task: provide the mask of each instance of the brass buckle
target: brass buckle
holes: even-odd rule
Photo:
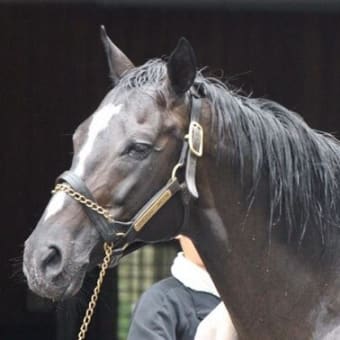
[[[189,133],[185,136],[188,140],[189,147],[191,152],[198,157],[202,157],[203,153],[203,137],[204,135],[202,126],[197,122],[195,121],[191,121],[189,127]]]

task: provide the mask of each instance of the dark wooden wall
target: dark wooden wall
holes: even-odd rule
[[[44,302],[40,311],[28,312],[30,298],[20,274],[20,259],[24,242],[36,223],[49,197],[54,178],[69,165],[71,154],[71,135],[76,125],[93,111],[109,87],[106,64],[99,36],[99,24],[105,24],[112,39],[137,65],[152,57],[169,54],[180,36],[186,36],[195,48],[200,66],[209,66],[217,76],[223,72],[236,85],[259,96],[273,99],[302,114],[313,127],[337,133],[340,129],[340,38],[340,13],[231,12],[225,11],[115,8],[90,6],[44,5],[26,6],[0,5],[0,61],[1,159],[1,182],[0,295],[0,338],[5,340],[54,338],[56,333],[53,306]],[[104,333],[108,334],[107,326],[97,323],[97,331],[106,329]],[[111,317],[114,311],[101,314]],[[114,273],[110,282],[115,285]],[[97,333],[98,338],[105,339],[101,334]]]

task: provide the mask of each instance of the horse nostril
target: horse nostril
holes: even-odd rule
[[[62,259],[61,252],[58,247],[54,246],[49,246],[46,253],[44,255],[41,262],[41,267],[43,271],[44,272],[45,272],[52,269],[57,269],[60,265]]]

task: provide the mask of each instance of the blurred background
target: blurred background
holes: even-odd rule
[[[340,135],[340,0],[172,0],[79,0],[67,1],[9,0],[0,2],[0,49],[1,175],[0,300],[0,340],[42,339],[61,340],[75,339],[84,308],[96,277],[96,273],[89,273],[81,296],[58,306],[35,296],[27,290],[21,270],[21,258],[24,241],[33,229],[48,200],[56,176],[69,167],[72,152],[71,135],[79,123],[94,111],[110,86],[106,61],[99,35],[99,25],[104,24],[112,40],[137,64],[141,64],[150,58],[168,55],[175,46],[179,37],[186,36],[194,47],[200,67],[207,66],[213,75],[221,76],[253,96],[270,98],[301,114],[312,127]],[[125,339],[131,310],[140,293],[155,281],[167,275],[176,250],[175,244],[146,248],[126,258],[120,266],[108,274],[88,339]]]

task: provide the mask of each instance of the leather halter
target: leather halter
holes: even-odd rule
[[[121,221],[110,218],[108,219],[86,205],[82,204],[86,214],[105,242],[113,242],[115,246],[114,254],[121,254],[129,244],[135,240],[137,234],[147,223],[177,192],[181,191],[184,210],[183,225],[188,218],[188,214],[190,197],[198,198],[198,193],[196,185],[196,166],[197,158],[203,156],[203,130],[199,122],[201,111],[201,100],[191,93],[190,98],[191,107],[190,110],[190,122],[188,134],[184,138],[179,160],[173,169],[171,177],[167,183],[140,209],[130,221]],[[84,181],[72,171],[66,171],[57,178],[56,184],[65,183],[77,193],[92,201],[99,207],[94,197]],[[185,166],[185,181],[180,183],[177,177],[177,170]],[[54,192],[60,191],[56,189]]]

